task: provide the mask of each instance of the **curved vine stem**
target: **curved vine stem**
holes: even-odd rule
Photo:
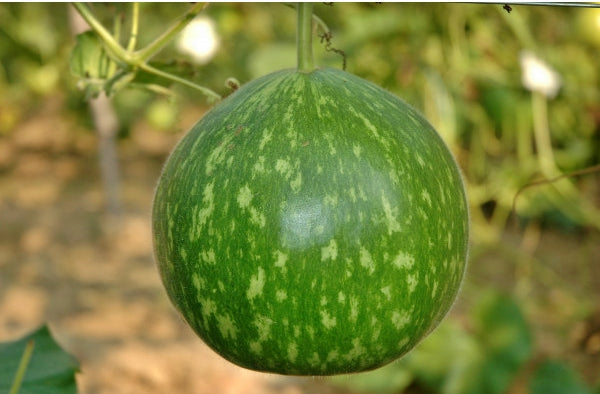
[[[315,22],[325,33],[330,32],[330,30],[326,23],[319,17],[315,14],[313,14],[312,17]]]
[[[511,212],[516,213],[516,205],[518,197],[527,189],[536,186],[553,183],[562,179],[567,178],[595,173],[600,172],[600,164],[574,171],[569,173],[565,173],[554,177],[549,179],[536,180],[521,187],[514,196],[512,205]]]
[[[156,75],[182,84],[200,91],[210,98],[212,100],[219,100],[223,97],[211,90],[202,86],[196,84],[186,79],[177,76],[173,74],[168,73],[153,67],[146,63],[142,63],[139,67],[143,70]]]

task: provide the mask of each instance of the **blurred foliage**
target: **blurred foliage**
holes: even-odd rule
[[[532,394],[559,394],[567,392],[571,394],[591,394],[592,390],[588,388],[572,367],[561,361],[555,360],[546,360],[538,366],[530,383],[530,390]]]
[[[600,158],[600,9],[587,8],[513,5],[510,14],[499,4],[400,4],[318,3],[314,10],[333,32],[331,46],[346,53],[347,70],[390,90],[424,113],[452,149],[465,175],[472,215],[472,261],[497,244],[511,223],[526,229],[546,227],[578,233],[600,228],[600,174],[563,178],[552,184],[540,185],[518,192],[524,185],[599,164]],[[355,389],[381,393],[406,389],[416,392],[467,393],[499,393],[507,391],[528,370],[528,387],[532,393],[552,392],[550,387],[562,387],[561,392],[586,393],[591,391],[566,361],[549,360],[536,364],[536,348],[521,300],[489,293],[468,315],[465,322],[447,319],[419,348],[398,362],[370,373],[340,378]],[[70,29],[68,5],[44,3],[2,3],[0,13],[0,137],[9,134],[45,100],[63,100],[64,110],[89,123],[88,108],[68,63],[76,41]],[[287,6],[267,3],[212,3],[202,14],[214,21],[219,38],[219,49],[209,63],[198,65],[172,42],[153,59],[153,64],[226,96],[232,92],[225,82],[232,76],[242,83],[280,68],[295,66],[295,10]],[[177,94],[169,97],[138,89],[122,89],[112,99],[122,126],[121,138],[128,139],[130,127],[142,117],[158,130],[174,131],[179,114],[186,108],[197,107],[198,119],[208,107],[205,96],[187,86],[168,84]],[[556,98],[541,97],[523,87],[520,55],[523,50],[532,51],[560,75],[561,87]],[[188,3],[145,3],[140,5],[140,33],[137,47],[147,45],[190,8]],[[126,3],[92,3],[91,10],[108,29],[118,17],[121,21],[121,45],[125,45],[131,22],[131,5]],[[315,62],[320,65],[341,68],[344,60],[314,36]],[[511,254],[518,272],[531,272],[530,261],[517,251]],[[582,317],[597,305],[592,299],[578,300],[576,312]],[[166,83],[152,76],[140,74],[138,82]],[[548,136],[552,147],[549,157],[539,141]],[[481,298],[481,290],[465,284],[466,293]],[[85,73],[85,63],[76,73]]]
[[[29,3],[25,4],[0,4],[0,92],[0,136],[11,131],[27,113],[29,109],[34,108],[39,102],[40,97],[50,95],[68,85],[71,80],[67,70],[67,62],[72,43],[69,38],[66,7],[62,5],[43,5]]]

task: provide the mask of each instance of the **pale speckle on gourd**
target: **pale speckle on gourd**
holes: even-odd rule
[[[256,297],[262,295],[264,284],[265,286],[265,272],[262,267],[258,267],[258,271],[256,275],[253,275],[250,279],[250,283],[246,294],[249,300],[253,300]]]
[[[391,290],[390,286],[386,286],[380,289],[380,290],[385,296],[388,301],[392,300],[391,299]]]
[[[392,261],[394,266],[399,269],[409,269],[413,268],[415,261],[414,257],[411,255],[407,253],[400,251]]]
[[[325,246],[321,248],[321,261],[332,260],[330,261],[335,261],[337,258],[338,252],[338,248],[337,243],[335,239],[331,239],[328,245]]]
[[[361,357],[365,354],[367,349],[363,346],[359,338],[354,338],[352,341],[352,348],[344,357],[347,361],[359,359]]]
[[[244,209],[249,207],[253,197],[253,193],[250,189],[248,184],[245,184],[239,191],[237,197],[237,201],[240,208]]]
[[[367,269],[369,273],[370,274],[374,273],[375,269],[375,263],[370,252],[365,248],[361,247],[359,254],[359,257],[360,265]]]
[[[293,363],[295,362],[298,355],[298,352],[297,345],[295,342],[291,342],[288,344],[287,351],[287,356],[289,360]]]
[[[419,275],[415,273],[413,274],[408,274],[406,278],[409,293],[415,292],[414,291],[418,283],[418,279],[417,275]]]
[[[410,321],[410,316],[406,311],[402,311],[402,312],[396,310],[392,312],[391,321],[395,328],[399,330],[405,327]]]
[[[252,224],[256,225],[261,228],[264,228],[266,225],[266,218],[265,214],[261,211],[260,211],[255,207],[251,207],[249,208],[250,214],[250,220]]]
[[[284,289],[280,289],[276,291],[276,299],[278,302],[282,302],[286,300],[288,296],[287,295],[287,291]]]
[[[287,262],[289,257],[288,254],[284,253],[277,249],[274,253],[275,264],[274,262],[275,267],[279,268],[284,275],[287,271],[286,262]]]
[[[292,164],[286,159],[277,159],[275,166],[275,170],[287,180],[291,177],[293,170]]]
[[[214,249],[211,249],[207,250],[202,250],[199,254],[200,260],[212,265],[216,264],[216,255]]]
[[[335,316],[331,316],[327,311],[323,310],[322,309],[320,313],[321,315],[321,321],[324,327],[328,329],[330,329],[336,326],[337,322],[336,318]]]
[[[397,209],[392,207],[386,195],[382,191],[381,199],[384,212],[386,218],[386,222],[388,230],[388,235],[392,235],[392,234],[401,230],[401,228],[397,218]]]

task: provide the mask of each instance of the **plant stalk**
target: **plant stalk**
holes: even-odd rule
[[[300,72],[310,72],[314,70],[312,42],[312,19],[313,3],[297,3],[297,67]]]
[[[127,48],[128,52],[134,51],[137,43],[138,32],[139,26],[139,2],[134,2],[132,6],[132,23],[129,41]]]
[[[547,99],[542,93],[533,91],[532,94],[532,105],[534,133],[535,144],[537,151],[540,168],[543,174],[546,178],[550,178],[556,176],[560,173],[556,166],[552,147],[548,122],[547,105]]]

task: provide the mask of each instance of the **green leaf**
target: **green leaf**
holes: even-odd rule
[[[555,360],[546,360],[538,366],[530,382],[530,390],[531,394],[560,394],[564,393],[575,394],[592,394],[592,392],[573,369],[568,365],[561,361]]]
[[[93,31],[87,31],[76,36],[76,43],[71,53],[70,60],[70,70],[76,77],[87,79],[107,79],[109,58],[107,56],[101,41]]]
[[[93,31],[87,31],[76,36],[76,43],[71,53],[70,60],[70,69],[72,74],[80,79],[78,86],[84,91],[86,99],[97,97],[100,92],[105,89],[104,85],[110,73],[109,69],[110,59],[107,55],[101,41]]]
[[[23,354],[29,341],[33,341],[33,352],[25,373],[19,394],[30,394],[77,393],[75,374],[79,370],[78,362],[55,342],[47,326],[45,325],[15,342],[0,343],[0,384],[0,392],[8,393],[13,384]]]

